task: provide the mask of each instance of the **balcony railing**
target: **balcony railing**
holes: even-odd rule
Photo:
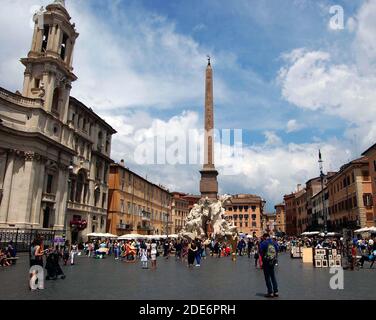
[[[133,226],[129,224],[118,224],[117,227],[118,230],[132,230],[133,228]]]

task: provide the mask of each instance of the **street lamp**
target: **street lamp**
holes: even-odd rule
[[[326,212],[325,203],[324,187],[324,180],[323,165],[323,161],[321,155],[320,148],[319,151],[319,160],[318,160],[320,171],[321,190],[322,196],[322,206],[323,210],[324,226],[324,232],[326,235],[327,231],[327,216]]]

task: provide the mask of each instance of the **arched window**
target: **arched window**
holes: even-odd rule
[[[59,113],[59,106],[60,92],[59,88],[55,88],[53,95],[52,107],[52,111],[55,113]]]

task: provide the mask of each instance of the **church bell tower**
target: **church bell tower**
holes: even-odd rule
[[[31,48],[26,58],[20,60],[25,67],[24,80],[22,95],[31,98],[38,98],[44,100],[44,109],[60,119],[62,122],[67,122],[69,99],[71,87],[71,83],[77,79],[73,72],[72,61],[74,45],[79,34],[75,31],[75,24],[71,23],[71,17],[66,9],[64,0],[56,0],[45,8],[42,7],[39,12],[34,15],[35,22]]]

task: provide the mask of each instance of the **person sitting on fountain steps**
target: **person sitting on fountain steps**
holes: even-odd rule
[[[279,248],[277,243],[270,238],[269,234],[265,233],[263,236],[263,240],[260,245],[260,253],[262,258],[263,266],[263,270],[268,293],[264,296],[268,298],[275,297],[279,297],[278,290],[278,286],[277,281],[275,276],[275,272],[274,268],[277,260],[277,256]]]

